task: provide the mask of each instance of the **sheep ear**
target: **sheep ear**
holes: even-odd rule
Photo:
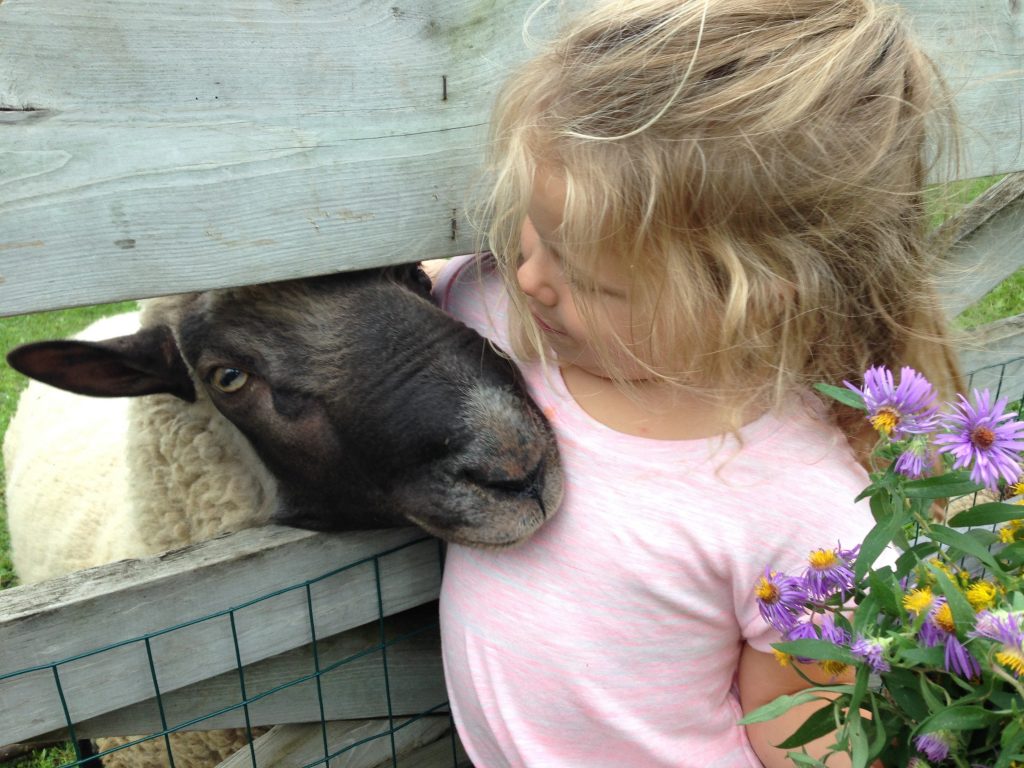
[[[191,403],[196,400],[195,388],[188,370],[181,357],[172,334],[166,326],[143,328],[135,334],[96,342],[73,340],[42,341],[17,347],[7,355],[8,365],[25,375],[55,387],[78,394],[102,397],[130,397],[167,392]]]

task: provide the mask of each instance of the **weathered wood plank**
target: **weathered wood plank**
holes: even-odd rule
[[[134,0],[102,0],[72,7],[59,0],[23,0],[0,5],[0,103],[18,111],[0,112],[5,151],[0,154],[0,207],[6,223],[0,242],[0,311],[6,313],[274,279],[465,252],[473,247],[465,210],[495,84],[524,49],[517,31],[529,3],[488,0],[414,0],[398,5],[328,0],[286,5],[272,0],[192,0],[164,5]]]
[[[972,388],[988,387],[993,393],[997,391],[1013,400],[1024,397],[1024,313],[984,325],[965,334],[960,355],[964,371],[974,372],[970,382]]]
[[[318,641],[315,656],[311,644],[244,667],[245,690],[250,704],[243,710],[239,675],[236,669],[162,695],[159,707],[155,698],[75,724],[77,738],[160,733],[166,728],[180,730],[198,730],[349,719],[416,715],[437,710],[447,702],[441,661],[435,602],[386,618],[382,627],[376,622]],[[38,740],[60,740],[70,738],[65,729],[38,736]],[[318,685],[315,673],[318,665],[321,672]]]
[[[450,717],[444,716],[392,722],[386,719],[333,722],[324,724],[287,725],[277,727],[253,742],[253,752],[242,751],[220,764],[217,768],[252,768],[254,755],[256,768],[299,768],[339,752],[327,765],[331,768],[375,768],[394,765],[393,759],[398,758],[399,764],[417,768],[427,768],[431,763],[424,759],[431,753],[438,752],[447,758],[446,765],[450,768],[457,751],[450,736]],[[428,753],[422,751],[424,747],[435,747]]]
[[[949,317],[953,317],[974,304],[1006,278],[1024,265],[1024,173],[1014,173],[1006,176],[949,220],[937,234],[937,239],[951,238],[953,244],[949,251],[948,266],[944,274],[939,276],[943,297],[943,304]]]
[[[154,676],[162,693],[301,646],[310,639],[311,616],[318,636],[330,636],[437,598],[440,578],[439,545],[413,528],[331,535],[274,527],[249,530],[153,558],[108,564],[44,583],[0,591],[0,745],[23,740],[67,725],[60,694],[66,699],[71,721],[81,721],[155,696]],[[58,692],[52,664],[60,660]],[[116,612],[107,600],[116,595]],[[297,589],[319,574],[326,576]]]
[[[1021,141],[1024,131],[1024,31],[1024,8],[1015,0],[897,0],[905,9],[926,50],[941,70],[955,98],[962,123],[964,159],[959,175],[964,178],[994,175],[1024,169],[1024,152]]]
[[[365,140],[332,135],[329,119],[307,119],[304,126],[233,124],[228,119],[187,126],[153,125],[133,128],[135,140],[126,141],[114,119],[98,120],[86,129],[68,130],[69,116],[59,114],[31,131],[3,131],[4,142],[41,163],[24,170],[33,177],[0,184],[0,206],[5,224],[0,240],[0,312],[11,314],[49,306],[95,302],[183,292],[197,288],[270,281],[318,273],[424,259],[473,250],[466,214],[465,190],[481,135],[481,126],[439,128],[412,135]]]
[[[450,739],[445,736],[438,740],[414,750],[399,758],[394,768],[453,768],[474,768],[456,735],[454,750]],[[391,760],[385,760],[373,768],[393,768]]]
[[[0,5],[0,102],[12,111],[0,112],[4,151],[0,151],[0,314],[252,282],[467,252],[474,244],[467,215],[493,90],[512,64],[528,54],[518,32],[532,0],[412,0],[400,5],[319,0],[290,5],[271,0],[184,0],[174,3],[110,0],[71,5],[60,0],[9,0]],[[930,51],[950,77],[967,125],[965,177],[1021,169],[1022,66],[1021,9],[1005,0],[904,0]],[[539,16],[539,35],[554,25],[562,11],[584,0],[565,0]]]

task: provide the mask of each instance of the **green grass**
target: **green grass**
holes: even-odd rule
[[[136,306],[133,301],[118,304],[104,305],[41,313],[0,319],[0,353],[4,354],[15,346],[35,340],[65,337],[76,333],[100,317],[132,309]],[[13,413],[18,395],[27,383],[25,378],[13,370],[0,357],[0,442]],[[6,507],[4,502],[3,463],[0,456],[0,589],[12,586],[16,583],[9,556],[9,540],[6,521]]]
[[[72,763],[76,760],[74,748],[69,744],[37,750],[29,755],[11,762],[0,763],[0,768],[51,768]]]
[[[1024,267],[999,284],[975,305],[962,312],[955,320],[956,327],[964,329],[978,326],[1000,319],[1018,314],[1024,311]],[[991,176],[969,180],[959,184],[937,186],[932,189],[929,203],[933,211],[933,225],[941,224],[944,218],[975,198],[1001,179],[1003,176]]]
[[[1024,267],[998,285],[976,305],[965,310],[957,319],[958,327],[971,328],[1000,319],[1013,316],[1024,311]]]

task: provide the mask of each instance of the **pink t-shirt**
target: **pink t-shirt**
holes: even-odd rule
[[[616,432],[588,416],[568,393],[555,366],[520,363],[529,392],[550,421],[559,441],[566,482],[562,508],[529,540],[517,548],[493,550],[449,546],[440,601],[443,657],[451,705],[461,739],[476,768],[729,767],[761,766],[737,721],[742,715],[733,682],[743,641],[766,653],[778,637],[759,617],[752,589],[767,565],[795,575],[802,572],[811,549],[858,543],[873,525],[867,505],[852,502],[868,481],[839,432],[797,407],[787,417],[766,416],[742,429],[742,451],[730,440],[657,441]],[[449,312],[508,351],[508,300],[499,277],[485,262],[483,282],[473,260],[465,256],[446,264],[434,291]]]

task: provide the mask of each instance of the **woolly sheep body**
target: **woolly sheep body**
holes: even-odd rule
[[[154,395],[142,398],[84,398],[32,380],[22,394],[3,443],[12,563],[21,583],[34,583],[93,566],[157,553],[268,522],[276,484],[243,437],[217,411],[201,392],[197,402],[187,406],[171,395]],[[210,768],[249,743],[242,728],[171,735],[176,768]],[[104,756],[104,768],[163,768],[169,764],[162,738]],[[74,338],[96,340],[133,333],[140,326],[140,312],[99,319]],[[173,310],[173,300],[142,302],[146,323],[158,322]],[[129,738],[98,739],[101,750],[128,742]]]
[[[142,556],[149,551],[138,530],[128,502],[128,468],[125,456],[129,402],[125,398],[97,400],[84,409],[82,397],[31,381],[20,398],[2,444],[6,473],[6,491],[12,562],[21,582],[34,583],[77,570],[124,558]],[[76,337],[94,339],[133,332],[138,326],[138,312],[99,320]]]
[[[32,380],[22,395],[2,446],[7,476],[7,495],[12,561],[22,583],[33,583],[91,566],[153,554],[268,522],[272,508],[275,483],[247,442],[200,391],[197,402],[186,407],[171,395],[154,395],[143,398],[83,398]],[[97,321],[75,338],[99,339],[131,333],[139,327],[140,313],[129,313]],[[168,300],[144,303],[145,323],[166,315]]]

